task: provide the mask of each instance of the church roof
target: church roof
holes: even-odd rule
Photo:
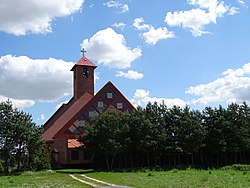
[[[47,141],[52,140],[56,133],[62,129],[78,112],[82,109],[82,107],[86,105],[93,96],[86,92],[67,109],[51,126],[47,129],[45,131],[43,134],[43,139]]]
[[[81,115],[89,109],[93,107],[97,102],[98,101],[106,96],[107,96],[107,92],[111,92],[112,91],[114,95],[112,100],[104,99],[104,103],[108,105],[103,109],[103,113],[104,112],[109,109],[112,108],[118,111],[120,111],[113,106],[120,100],[124,102],[125,108],[124,110],[129,109],[134,109],[134,108],[131,104],[115,86],[110,82],[107,83],[107,84],[103,86],[99,92],[94,96],[93,96],[86,92],[80,98],[73,102],[73,104],[66,104],[71,106],[69,107],[64,107],[65,109],[60,115],[57,120],[53,120],[57,118],[58,117],[54,117],[54,119],[50,119],[47,121],[52,121],[51,123],[47,122],[46,124],[48,124],[47,128],[43,134],[43,139],[47,141],[53,140],[54,138],[63,136],[66,130],[77,120],[78,120]]]
[[[80,65],[78,66],[82,66],[95,67],[93,68],[97,67],[97,66],[84,56],[73,66],[74,67],[70,70],[72,71],[73,70],[75,66]]]
[[[77,148],[83,146],[82,143],[78,142],[77,139],[68,139],[68,148]]]

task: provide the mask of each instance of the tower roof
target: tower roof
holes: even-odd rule
[[[70,70],[72,71],[73,70],[75,66],[81,66],[94,67],[94,68],[97,67],[97,66],[84,56],[73,66],[74,67]]]

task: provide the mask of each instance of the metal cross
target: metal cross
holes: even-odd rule
[[[84,57],[84,53],[88,51],[84,50],[84,47],[81,51],[82,53],[83,58]]]

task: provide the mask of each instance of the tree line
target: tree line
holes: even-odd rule
[[[216,108],[208,107],[201,111],[196,110],[192,110],[187,106],[183,108],[175,106],[169,109],[165,104],[150,103],[144,108],[139,107],[130,113],[122,113],[113,109],[101,114],[93,119],[93,123],[85,126],[85,134],[77,139],[84,144],[84,151],[92,153],[94,157],[94,165],[98,168],[124,168],[147,167],[157,166],[162,167],[167,167],[189,165],[203,167],[218,167],[237,163],[246,164],[250,162],[250,108],[245,102],[242,104],[231,103],[225,108],[221,106]]]
[[[2,170],[6,173],[9,173],[11,169],[18,172],[25,170],[41,170],[50,168],[49,159],[47,155],[44,150],[44,142],[41,136],[42,134],[42,128],[36,125],[33,121],[31,116],[23,111],[13,107],[12,103],[8,99],[8,101],[0,103],[0,174]]]

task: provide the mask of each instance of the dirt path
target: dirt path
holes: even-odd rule
[[[104,182],[105,181],[97,180],[98,179],[91,178],[83,174],[80,175],[86,179],[90,180],[90,181],[86,181],[86,180],[81,179],[74,176],[73,174],[69,174],[70,177],[78,181],[79,181],[82,183],[92,186],[92,187],[96,187],[96,188],[133,188],[128,186],[120,186],[120,185],[115,185],[115,184],[112,184],[107,182]],[[105,186],[101,186],[94,183],[92,183],[93,182],[99,183],[105,185]],[[92,181],[91,183],[90,181]]]

